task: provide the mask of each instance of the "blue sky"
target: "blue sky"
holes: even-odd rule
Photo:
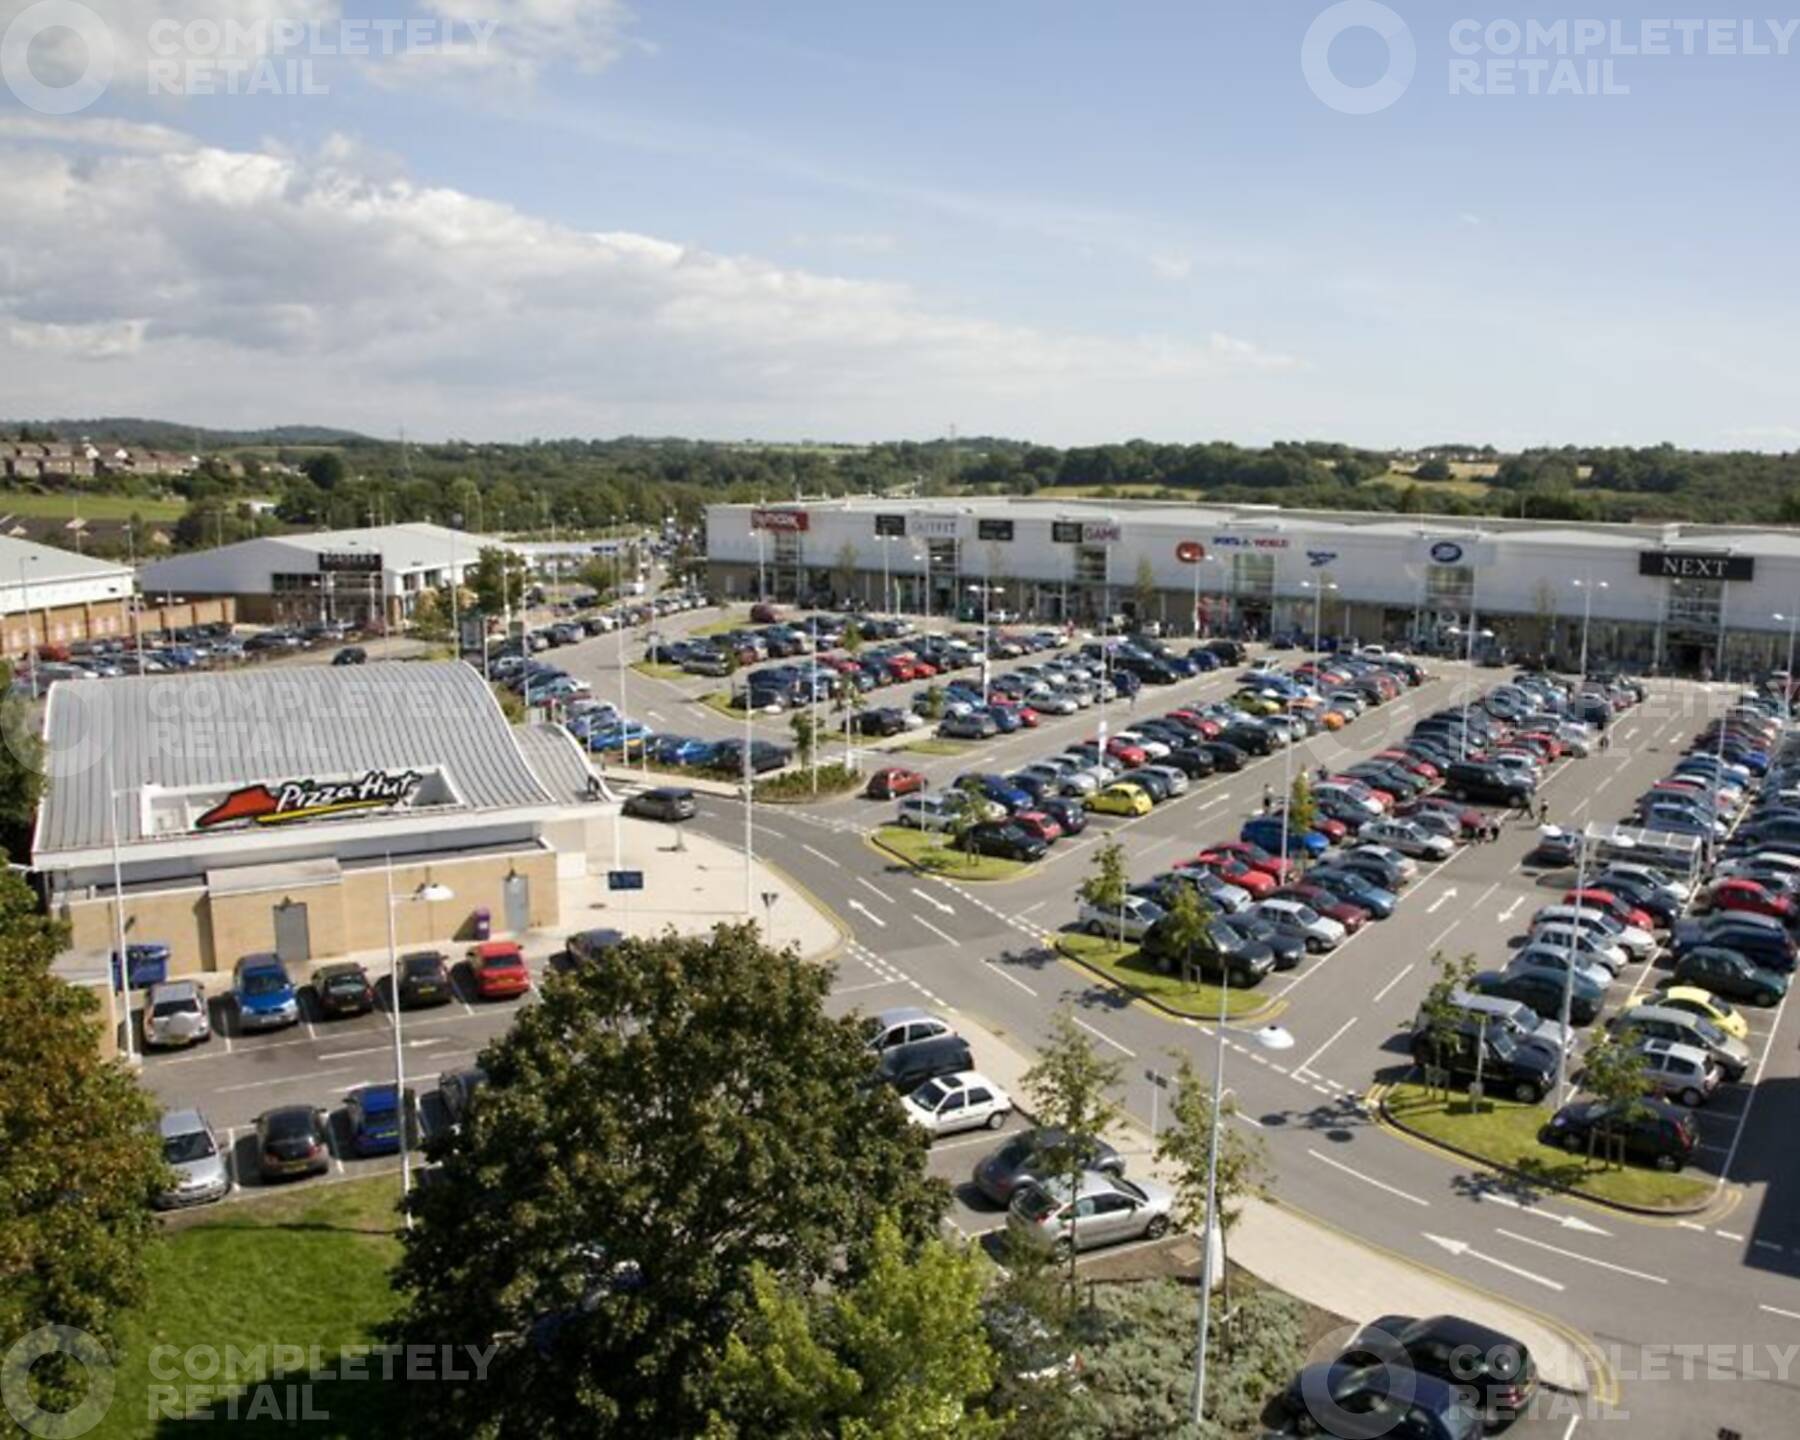
[[[147,98],[128,67],[93,108],[54,122],[0,96],[0,182],[46,201],[41,233],[14,235],[0,303],[0,360],[27,376],[20,413],[144,410],[218,424],[302,419],[471,437],[626,431],[851,439],[1001,431],[1059,442],[1313,436],[1386,446],[1439,440],[1653,442],[1791,449],[1800,438],[1793,332],[1791,157],[1800,55],[1629,55],[1609,38],[1578,60],[1610,59],[1616,95],[1451,95],[1452,59],[1494,84],[1508,21],[1573,19],[1678,16],[1666,7],[1392,4],[1417,46],[1413,81],[1387,109],[1351,116],[1322,103],[1301,72],[1302,42],[1324,3],[1224,3],[740,4],[437,0],[380,12],[498,21],[496,65],[313,63],[329,95]],[[101,9],[127,40],[155,14],[374,15],[330,0],[110,0]],[[1387,71],[1389,48],[1368,29],[1348,29],[1327,52],[1336,78],[1357,87]],[[97,238],[61,255],[72,226],[111,212],[138,240],[115,258]],[[1786,19],[1767,11],[1751,36],[1771,45]]]

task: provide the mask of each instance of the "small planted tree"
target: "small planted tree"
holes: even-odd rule
[[[1041,1128],[1055,1135],[1044,1156],[1045,1167],[1074,1195],[1089,1158],[1088,1144],[1117,1121],[1120,1112],[1110,1093],[1120,1081],[1120,1063],[1100,1056],[1090,1036],[1078,1026],[1072,1013],[1066,1008],[1058,1010],[1048,1044],[1024,1077],[1024,1087]],[[1066,1244],[1067,1284],[1071,1298],[1076,1293],[1077,1246]]]
[[[1290,832],[1295,835],[1303,835],[1312,830],[1317,822],[1317,808],[1310,781],[1303,772],[1294,776],[1288,803],[1288,821]]]
[[[950,792],[951,809],[949,814],[951,845],[963,852],[965,864],[974,865],[976,857],[968,839],[970,830],[986,817],[988,803],[973,779],[966,779]]]
[[[1175,887],[1164,923],[1170,948],[1179,958],[1184,983],[1195,984],[1203,957],[1212,953],[1214,946],[1210,926],[1212,912],[1193,885],[1181,884]]]
[[[1424,1067],[1427,1089],[1434,1093],[1448,1094],[1448,1079],[1444,1058],[1459,1042],[1459,1028],[1466,1017],[1453,1000],[1454,992],[1465,987],[1475,972],[1476,962],[1472,954],[1453,960],[1441,951],[1433,952],[1429,965],[1437,972],[1420,1007],[1425,1019],[1426,1049],[1433,1059]]]
[[[935,721],[942,718],[945,707],[945,698],[943,689],[935,684],[926,688],[923,694],[922,715],[928,720]]]
[[[1582,1086],[1604,1105],[1603,1119],[1589,1134],[1588,1157],[1592,1162],[1597,1141],[1602,1144],[1602,1158],[1608,1163],[1623,1165],[1625,1136],[1631,1122],[1643,1112],[1642,1103],[1650,1088],[1644,1069],[1644,1057],[1630,1036],[1623,1038],[1611,1032],[1601,1032],[1587,1050],[1583,1068]]]
[[[1149,619],[1156,597],[1154,568],[1148,555],[1140,557],[1137,565],[1134,588],[1134,597],[1137,613],[1137,619],[1141,622]]]
[[[1083,901],[1096,909],[1117,914],[1119,938],[1123,941],[1123,911],[1128,893],[1128,877],[1123,846],[1114,839],[1100,845],[1094,856],[1092,870],[1081,884],[1079,893]]]

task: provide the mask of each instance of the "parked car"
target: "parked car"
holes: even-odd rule
[[[159,1192],[153,1202],[157,1209],[171,1209],[221,1200],[231,1191],[231,1181],[227,1161],[211,1128],[199,1110],[190,1108],[165,1112],[158,1123],[163,1162],[174,1171],[175,1182],[169,1189]]]
[[[1087,1172],[1072,1187],[1066,1177],[1018,1187],[1009,1203],[1008,1226],[1012,1233],[1048,1252],[1063,1253],[1132,1240],[1161,1238],[1171,1228],[1174,1198],[1167,1188],[1147,1180],[1131,1180],[1101,1172]]]
[[[199,982],[191,980],[164,981],[150,988],[143,1010],[143,1034],[146,1047],[175,1048],[205,1042],[212,1035],[206,995]]]
[[[239,1031],[275,1029],[297,1024],[301,1017],[296,990],[282,961],[274,953],[259,953],[241,957],[234,966],[232,991]]]
[[[1529,966],[1509,966],[1503,971],[1479,971],[1469,980],[1469,988],[1480,995],[1514,1001],[1528,1006],[1541,1017],[1560,1020],[1566,981],[1561,974]],[[1569,995],[1571,1024],[1579,1025],[1591,1024],[1599,1015],[1606,993],[1605,987],[1578,973]]]
[[[934,1136],[975,1128],[1000,1128],[1012,1110],[1012,1100],[998,1085],[977,1072],[965,1071],[930,1079],[904,1097],[903,1108],[908,1119]]]
[[[957,840],[957,846],[969,854],[984,855],[1026,863],[1036,862],[1047,853],[1047,842],[1011,819],[996,821],[985,821],[969,826]]]
[[[1308,951],[1317,952],[1335,949],[1347,937],[1345,927],[1337,921],[1319,913],[1302,901],[1270,897],[1255,904],[1249,913],[1272,924],[1279,930],[1286,930],[1299,935]]]
[[[1750,1063],[1749,1050],[1743,1041],[1730,1036],[1706,1019],[1682,1010],[1665,1008],[1655,1003],[1638,1003],[1617,1014],[1608,1022],[1609,1029],[1625,1038],[1661,1039],[1690,1045],[1703,1051],[1719,1066],[1727,1080],[1736,1083],[1744,1078]]]
[[[1387,1363],[1362,1367],[1334,1362],[1309,1365],[1300,1371],[1281,1398],[1281,1408],[1300,1432],[1358,1440],[1389,1435],[1414,1440],[1480,1440],[1484,1421],[1463,1387]]]
[[[928,1080],[941,1076],[962,1073],[973,1069],[972,1057],[967,1041],[952,1033],[888,1046],[880,1052],[874,1078],[906,1095]]]
[[[336,962],[319,967],[313,972],[311,986],[320,1014],[327,1018],[371,1013],[375,1005],[374,989],[363,966],[355,962]]]
[[[399,963],[399,1003],[402,1008],[421,1008],[446,1004],[455,998],[447,957],[439,951],[418,951],[401,955]]]
[[[1720,1071],[1705,1052],[1695,1047],[1664,1039],[1644,1039],[1635,1048],[1641,1058],[1641,1073],[1651,1093],[1666,1097],[1690,1108],[1697,1107],[1711,1098],[1721,1081]]]
[[[391,1081],[360,1086],[349,1093],[345,1101],[345,1123],[351,1151],[360,1158],[398,1153],[407,1141],[406,1133],[414,1103],[411,1089],[401,1092]]]
[[[1539,1133],[1540,1141],[1578,1154],[1598,1149],[1609,1132],[1616,1144],[1621,1138],[1626,1159],[1672,1173],[1687,1166],[1698,1143],[1698,1131],[1692,1116],[1660,1100],[1639,1099],[1628,1106],[1597,1100],[1576,1101],[1559,1109]]]
[[[1097,936],[1107,936],[1124,941],[1141,940],[1151,927],[1164,917],[1165,912],[1161,906],[1143,897],[1128,894],[1120,906],[1098,906],[1085,901],[1078,911],[1076,923],[1086,933]]]
[[[1106,1140],[1090,1136],[1069,1136],[1067,1132],[1057,1128],[1039,1128],[1018,1132],[975,1165],[972,1180],[983,1196],[997,1205],[1008,1205],[1021,1185],[1040,1184],[1058,1168],[1067,1171],[1071,1157],[1083,1170],[1123,1177],[1127,1162]]]
[[[1411,1041],[1415,1064],[1440,1068],[1453,1080],[1472,1083],[1479,1067],[1485,1086],[1526,1104],[1536,1104],[1553,1086],[1557,1065],[1537,1049],[1520,1046],[1505,1030],[1483,1025],[1466,1016],[1444,1033],[1429,1028],[1416,1028]]]
[[[449,1125],[460,1126],[467,1120],[477,1093],[487,1083],[487,1074],[480,1066],[470,1066],[443,1072],[438,1076],[438,1091]]]
[[[1117,782],[1106,786],[1087,800],[1087,807],[1095,813],[1117,815],[1134,818],[1151,813],[1154,804],[1149,794],[1140,786],[1129,782]]]
[[[475,946],[470,954],[470,967],[477,997],[483,999],[500,999],[517,997],[531,989],[531,981],[519,944],[509,941],[486,941]]]
[[[864,1024],[869,1050],[879,1053],[893,1047],[954,1034],[949,1022],[921,1008],[907,1006],[884,1010],[866,1018]]]
[[[260,1177],[266,1181],[326,1173],[330,1169],[329,1122],[324,1110],[304,1105],[288,1105],[265,1111],[255,1120],[255,1133]]]
[[[1762,1008],[1776,1006],[1788,991],[1789,977],[1784,973],[1763,967],[1735,951],[1716,947],[1698,947],[1681,954],[1675,963],[1674,978],[1677,982],[1701,986],[1717,995]]]

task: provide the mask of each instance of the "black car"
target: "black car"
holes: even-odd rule
[[[856,733],[871,736],[888,737],[902,733],[907,729],[905,712],[893,707],[881,707],[864,711],[856,716],[852,723]]]
[[[1692,1115],[1662,1100],[1640,1099],[1631,1103],[1628,1115],[1618,1118],[1614,1102],[1591,1100],[1574,1102],[1561,1108],[1539,1132],[1539,1142],[1586,1154],[1591,1144],[1598,1154],[1609,1117],[1613,1117],[1609,1135],[1615,1146],[1622,1135],[1626,1159],[1667,1171],[1679,1171],[1689,1162],[1697,1143],[1697,1129]]]
[[[1006,820],[977,823],[965,830],[957,842],[960,848],[969,853],[1025,862],[1040,860],[1048,850],[1045,842]]]
[[[1204,648],[1217,657],[1223,665],[1233,666],[1243,663],[1247,656],[1246,646],[1236,641],[1227,639],[1214,639],[1206,642]]]
[[[1079,800],[1063,797],[1053,797],[1039,800],[1034,808],[1056,820],[1065,835],[1078,834],[1086,828],[1088,821],[1087,811]]]
[[[1235,931],[1247,940],[1267,946],[1272,953],[1275,968],[1285,970],[1297,967],[1307,954],[1307,941],[1304,932],[1297,928],[1279,924],[1264,916],[1247,912],[1214,922],[1222,928]]]
[[[1191,779],[1207,778],[1219,768],[1218,761],[1212,753],[1198,744],[1191,743],[1191,738],[1187,741],[1172,747],[1169,755],[1160,762],[1180,771]]]
[[[1705,947],[1727,949],[1743,955],[1755,964],[1784,973],[1791,973],[1795,968],[1795,944],[1777,922],[1758,923],[1763,917],[1723,911],[1700,919],[1684,919],[1677,922],[1673,934],[1673,948],[1678,958],[1692,950]]]
[[[1529,803],[1533,787],[1527,778],[1487,761],[1454,761],[1444,773],[1444,789],[1455,798],[1520,808]]]
[[[1213,740],[1204,743],[1197,747],[1213,758],[1217,771],[1230,773],[1242,770],[1248,758],[1247,752],[1234,743],[1223,740]]]
[[[399,962],[399,1002],[402,1008],[419,1008],[446,1004],[455,998],[447,957],[443,953],[435,951],[421,951],[402,955]]]
[[[565,949],[570,961],[578,965],[599,963],[613,950],[624,943],[626,937],[621,931],[611,928],[595,928],[570,935],[565,941]]]
[[[1506,1334],[1458,1316],[1413,1317],[1396,1315],[1382,1317],[1361,1328],[1337,1363],[1357,1367],[1387,1364],[1410,1367],[1414,1372],[1472,1392],[1468,1397],[1479,1405],[1490,1429],[1511,1422],[1529,1405],[1538,1383],[1537,1367],[1526,1345]]]
[[[1764,1008],[1776,1005],[1788,989],[1787,977],[1780,972],[1759,965],[1746,956],[1733,950],[1711,946],[1701,946],[1684,952],[1676,961],[1673,978],[1677,983],[1697,985],[1723,998]]]
[[[331,663],[335,666],[345,666],[366,664],[368,657],[366,651],[360,647],[347,647],[336,652]]]
[[[755,740],[750,743],[750,767],[753,774],[759,775],[784,767],[791,758],[791,750],[768,741]],[[744,763],[744,742],[740,740],[728,740],[720,743],[713,760],[714,765],[734,772],[741,771]]]
[[[959,1036],[952,1034],[891,1046],[881,1052],[875,1071],[875,1078],[905,1095],[931,1079],[973,1069],[973,1057],[967,1042]]]
[[[1191,963],[1204,981],[1216,984],[1223,983],[1240,990],[1258,985],[1277,965],[1272,945],[1216,918],[1209,926],[1209,944],[1196,946],[1190,959],[1174,941],[1167,916],[1153,923],[1141,938],[1139,954],[1166,974],[1180,974],[1185,963]]]
[[[1341,1440],[1366,1440],[1387,1435],[1409,1440],[1477,1440],[1483,1431],[1482,1417],[1460,1387],[1392,1364],[1359,1367],[1339,1361],[1309,1365],[1300,1372],[1279,1401],[1297,1430]]]
[[[363,967],[355,962],[342,962],[321,966],[314,972],[311,983],[321,1014],[327,1017],[364,1014],[373,1011],[375,1001],[374,990]]]
[[[1068,1171],[1070,1152],[1079,1159],[1080,1168],[1122,1177],[1126,1160],[1105,1140],[1089,1136],[1069,1137],[1068,1132],[1055,1128],[1040,1128],[1014,1133],[1001,1147],[975,1164],[972,1180],[983,1196],[997,1205],[1006,1206],[1017,1188],[1050,1175],[1052,1165]]]
[[[258,1117],[254,1125],[260,1177],[266,1181],[326,1173],[330,1169],[331,1157],[328,1136],[328,1119],[324,1110],[302,1105],[289,1105],[269,1110]]]
[[[676,822],[691,818],[697,813],[693,790],[680,787],[658,787],[630,797],[623,805],[623,813],[636,817],[671,822]]]
[[[487,1079],[486,1071],[477,1065],[441,1073],[438,1082],[438,1090],[450,1125],[461,1125],[466,1119],[477,1092]]]
[[[1173,793],[1173,786],[1167,776],[1143,769],[1131,769],[1119,775],[1118,782],[1134,784],[1147,792],[1154,804],[1160,804],[1171,797]]]
[[[1555,1084],[1555,1062],[1540,1050],[1516,1045],[1509,1033],[1471,1020],[1460,1021],[1443,1035],[1424,1029],[1416,1030],[1411,1041],[1415,1064],[1440,1068],[1450,1079],[1466,1083],[1473,1081],[1479,1067],[1485,1086],[1527,1104],[1536,1104]]]
[[[1565,987],[1550,974],[1535,972],[1489,971],[1477,972],[1468,983],[1468,988],[1478,994],[1515,1001],[1526,1005],[1542,1018],[1560,1019]],[[1587,1025],[1597,1019],[1601,1008],[1599,998],[1576,989],[1569,994],[1570,1020],[1574,1025]]]
[[[1269,731],[1258,725],[1239,722],[1228,725],[1221,733],[1218,739],[1244,753],[1260,756],[1272,754],[1276,745]]]

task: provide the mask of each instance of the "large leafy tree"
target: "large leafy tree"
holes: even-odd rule
[[[30,890],[14,871],[0,872],[0,1335],[9,1341],[48,1324],[73,1326],[110,1345],[119,1313],[143,1296],[145,1252],[154,1231],[149,1203],[168,1177],[154,1132],[155,1107],[122,1063],[101,1055],[102,1020],[96,994],[51,976],[51,963],[67,942],[66,927],[41,915]],[[60,1409],[80,1400],[87,1382],[61,1358],[52,1355],[32,1370],[42,1403]]]
[[[859,1282],[838,1287],[828,1295],[797,1292],[758,1266],[752,1276],[754,1311],[728,1340],[707,1440],[784,1440],[788,1437],[839,1436],[863,1440],[982,1440],[1002,1434],[1003,1421],[983,1411],[999,1365],[984,1328],[982,1302],[992,1268],[977,1250],[930,1239],[911,1260],[896,1226],[884,1218],[876,1230],[871,1268]]]
[[[760,1270],[800,1294],[829,1278],[853,1283],[873,1261],[877,1221],[887,1215],[908,1246],[932,1236],[947,1201],[943,1186],[924,1177],[925,1141],[886,1091],[871,1087],[871,1063],[855,1021],[827,1017],[828,971],[761,944],[752,925],[736,925],[702,936],[626,942],[602,964],[551,979],[536,1004],[482,1056],[491,1081],[469,1124],[446,1144],[439,1175],[416,1191],[397,1282],[407,1301],[398,1327],[405,1340],[442,1344],[503,1336],[503,1347],[481,1385],[431,1387],[414,1418],[415,1433],[428,1436],[695,1435],[703,1430],[727,1336],[756,1308],[754,1277]]]
[[[1047,1044],[1023,1079],[1035,1116],[1055,1139],[1044,1147],[1044,1163],[1073,1196],[1077,1190],[1086,1164],[1088,1142],[1101,1136],[1120,1119],[1121,1109],[1112,1097],[1122,1074],[1119,1062],[1101,1056],[1069,1008],[1058,1009]],[[1068,1289],[1072,1294],[1076,1286],[1078,1252],[1072,1244],[1065,1250]]]
[[[468,573],[467,585],[474,593],[479,611],[489,615],[502,614],[510,606],[515,612],[523,609],[523,598],[528,585],[527,569],[524,559],[515,552],[496,546],[487,546],[479,552],[475,565]]]

